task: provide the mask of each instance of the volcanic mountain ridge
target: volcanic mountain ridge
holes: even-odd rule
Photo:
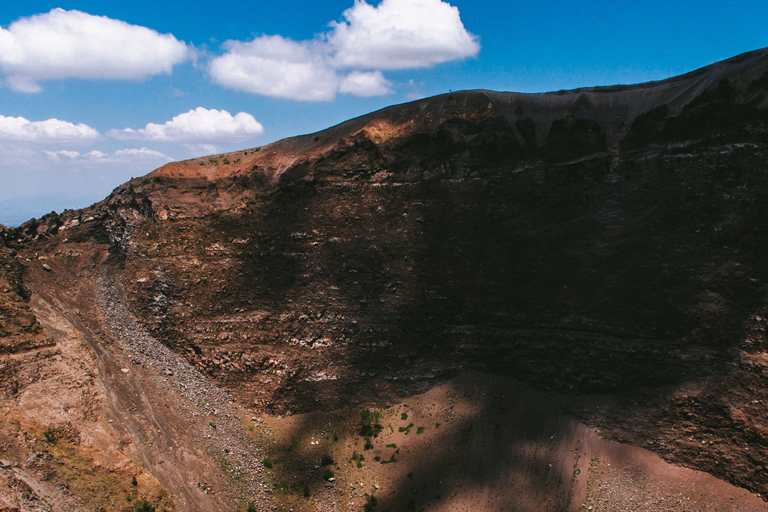
[[[616,511],[623,497],[595,496],[601,459],[613,452],[563,418],[577,418],[606,438],[651,450],[668,461],[701,471],[762,496],[768,493],[768,359],[764,329],[768,320],[765,199],[768,192],[768,50],[760,49],[663,82],[533,94],[474,91],[453,93],[390,107],[319,132],[248,150],[172,163],[125,184],[92,208],[49,215],[2,231],[2,386],[6,414],[0,447],[9,505],[22,509],[19,495],[52,496],[113,510],[146,498],[160,508],[222,510],[238,501],[302,509],[361,508],[360,496],[348,507],[344,491],[318,480],[319,469],[294,458],[317,445],[300,445],[319,423],[341,444],[351,420],[338,411],[378,409],[395,416],[414,397],[438,397],[415,416],[470,410],[465,400],[481,389],[488,395],[451,441],[460,449],[492,454],[495,446],[479,446],[478,431],[509,447],[546,445],[532,424],[590,444],[594,458],[578,457],[564,483],[487,497],[482,506],[526,510],[595,508]],[[547,481],[548,471],[511,458],[461,473],[462,461],[446,458],[423,471],[496,486],[501,475],[537,475],[519,481]],[[427,497],[441,478],[415,489],[394,482],[383,508],[467,506],[472,495]],[[730,490],[720,492],[747,510],[765,510],[763,502]],[[252,433],[255,422],[263,435],[294,428],[283,448]],[[556,467],[577,451],[572,444],[550,452]],[[285,462],[274,471],[262,462],[269,451]],[[527,403],[549,404],[529,421]],[[45,488],[50,482],[67,482],[70,493]],[[425,451],[439,451],[439,426]],[[87,493],[95,480],[107,491]]]

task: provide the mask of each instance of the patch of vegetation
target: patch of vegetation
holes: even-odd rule
[[[253,502],[249,502],[247,506],[246,512],[257,512],[257,509],[254,503]]]
[[[263,458],[263,465],[267,468],[271,469],[277,462],[277,460],[271,457],[268,456]]]
[[[327,454],[323,454],[321,457],[321,466],[325,466],[334,464],[334,460],[331,456]]]
[[[360,435],[366,437],[376,437],[384,429],[380,422],[383,416],[383,414],[379,411],[372,411],[365,409],[360,412],[359,431]]]
[[[327,481],[334,477],[334,472],[330,469],[325,469],[323,473],[323,479]]]
[[[355,464],[357,468],[362,468],[362,463],[365,459],[364,455],[360,453],[360,455],[357,451],[353,451],[353,453],[351,457],[351,461]]]
[[[388,444],[384,445],[388,448],[391,448],[396,449],[397,447],[398,446],[394,443],[390,443],[392,444]]]
[[[418,427],[417,430],[417,435],[422,434],[425,432],[425,427]]]
[[[134,476],[136,475],[132,476],[131,484],[134,486],[138,486],[138,482],[136,476]]]
[[[209,426],[213,429],[216,429],[217,428],[215,423],[213,422],[209,422]]]
[[[410,431],[414,425],[413,423],[409,423],[409,425],[405,427],[400,427],[398,430],[399,432],[404,433],[407,435],[411,432]]]
[[[380,464],[385,464],[398,462],[398,460],[396,458],[396,453],[393,453],[390,459],[386,461],[381,461]]]
[[[414,474],[415,473],[411,472],[406,475],[408,479],[413,479]]]
[[[407,412],[403,412],[401,415],[401,419],[403,420],[407,420],[408,419],[408,415]]]
[[[226,165],[230,163],[231,162],[227,159],[229,158],[224,157],[222,161],[223,164]]]
[[[155,512],[156,507],[149,502],[145,500],[137,500],[134,504],[133,508],[134,512]]]
[[[310,496],[310,492],[309,487],[307,482],[304,482],[303,487],[303,494],[305,498]]]
[[[442,423],[438,422],[436,423],[435,424],[435,428],[438,429],[440,428],[441,424]]]
[[[49,444],[55,444],[57,439],[56,433],[53,429],[49,429],[45,431],[44,430],[43,434],[46,440]]]
[[[364,448],[365,450],[369,450],[374,448],[374,446],[370,437],[366,436],[364,439]]]
[[[378,501],[373,494],[369,495],[366,495],[366,502],[363,507],[364,512],[372,512],[376,506],[378,502]]]

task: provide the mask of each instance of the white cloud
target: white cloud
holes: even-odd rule
[[[96,16],[74,10],[53,9],[49,12],[17,20],[6,29],[0,28],[0,69],[7,77],[6,81],[11,88],[20,92],[36,92],[41,89],[37,81],[70,77],[92,79],[121,79],[138,80],[154,75],[171,72],[174,66],[191,58],[192,53],[185,43],[178,41],[172,34],[161,34],[148,28],[101,16]]]
[[[375,8],[363,0],[356,0],[354,6],[344,12],[345,22],[330,24],[333,28],[328,37],[329,43],[335,52],[334,59],[337,66],[364,69],[401,69],[427,67],[436,64],[469,57],[476,55],[481,50],[477,38],[468,32],[463,25],[457,8],[439,0],[384,0]]]
[[[226,53],[210,61],[209,70],[214,82],[228,88],[267,96],[306,101],[332,101],[338,92],[367,96],[393,93],[391,85],[384,77],[381,70],[418,68],[477,55],[480,48],[477,38],[466,30],[461,21],[458,9],[440,0],[383,0],[376,8],[362,0],[356,0],[354,6],[343,13],[343,22],[331,22],[331,30],[309,41],[295,41],[279,36],[261,36],[249,42],[229,41],[225,43]],[[346,76],[340,76],[345,69],[352,71]]]
[[[70,159],[74,159],[80,156],[80,153],[76,151],[64,150],[58,151],[44,151],[49,157],[54,160],[59,160],[62,156]]]
[[[385,79],[380,70],[370,72],[364,72],[356,71],[351,73],[344,79],[339,88],[339,92],[344,93],[348,93],[362,97],[366,97],[390,94],[394,92],[391,87],[391,83]]]
[[[83,123],[75,124],[53,118],[43,121],[32,122],[22,117],[7,117],[0,114],[0,140],[49,142],[72,141],[92,141],[99,138],[99,132]]]
[[[135,148],[119,150],[115,152],[115,156],[120,157],[149,157],[164,158],[170,161],[171,159],[161,152],[153,150],[144,147],[142,148]]]
[[[339,80],[334,70],[329,67],[321,45],[310,42],[297,42],[278,36],[263,36],[246,43],[234,41],[225,42],[227,53],[213,60],[210,66],[210,72],[215,82],[228,88],[267,96],[305,101],[329,101],[334,98],[339,86]]]
[[[252,115],[242,112],[233,116],[225,110],[198,108],[176,116],[172,120],[162,124],[148,123],[145,128],[136,130],[129,128],[121,130],[111,130],[107,135],[119,139],[127,139],[184,142],[225,140],[231,141],[246,140],[261,135],[264,131],[263,127]]]
[[[161,152],[144,148],[129,148],[115,151],[113,155],[108,154],[98,150],[93,150],[87,153],[82,154],[78,151],[70,150],[45,151],[45,153],[51,160],[60,161],[72,161],[110,163],[134,161],[138,159],[149,159],[153,160],[160,159],[171,161],[173,160]]]

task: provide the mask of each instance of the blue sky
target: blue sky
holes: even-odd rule
[[[181,1],[30,0],[0,3],[0,224],[13,225],[51,211],[86,206],[102,198],[127,179],[147,173],[168,161],[262,145],[283,137],[316,131],[385,106],[454,90],[483,89],[533,92],[664,79],[747,51],[768,46],[768,4],[765,0],[717,1],[490,1],[438,0],[230,1]]]

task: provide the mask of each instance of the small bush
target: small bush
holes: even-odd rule
[[[46,440],[49,444],[55,444],[57,439],[56,433],[53,429],[49,429],[45,431],[44,430],[43,434]]]
[[[364,439],[364,448],[365,450],[369,450],[373,448],[374,446],[370,438],[371,437],[366,436]]]
[[[247,508],[247,512],[257,512],[257,509],[254,503],[253,502],[249,502]]]
[[[226,165],[230,163],[231,162],[227,159],[229,158],[224,157],[222,161],[223,164]]]
[[[423,434],[425,431],[425,427],[418,427],[417,430],[417,435],[419,434]]]
[[[411,429],[414,425],[415,424],[411,423],[406,427],[399,427],[398,431],[402,433],[405,433],[405,435],[408,435]]]
[[[413,479],[414,474],[415,473],[411,472],[406,475],[408,479]]]
[[[334,464],[334,460],[330,455],[326,454],[323,454],[321,458],[321,466],[325,466]]]
[[[408,419],[408,415],[407,412],[403,412],[401,415],[401,419],[403,420],[407,420]]]
[[[370,494],[372,495],[366,495],[367,499],[366,503],[364,505],[363,510],[366,512],[372,512],[376,506],[378,502],[374,495]]]
[[[215,423],[213,422],[209,422],[209,426],[213,429],[216,429],[217,428]]]
[[[435,422],[435,427],[436,429],[440,427],[441,425],[440,421],[439,423],[438,421],[436,424]]]
[[[383,429],[383,427],[380,422],[383,415],[380,411],[372,411],[365,409],[360,412],[359,432],[361,436],[376,437]]]
[[[277,460],[268,456],[263,458],[263,465],[267,468],[271,469],[275,464],[276,464]]]
[[[147,501],[145,500],[139,500],[134,503],[133,508],[135,512],[155,512],[156,507]]]
[[[135,474],[132,478],[131,483],[133,486],[138,486],[138,482],[136,477]]]
[[[387,448],[391,448],[396,449],[397,447],[396,443],[390,443],[392,444],[387,444],[386,446]]]
[[[323,473],[323,479],[327,481],[334,477],[334,473],[333,471],[329,469],[325,469]]]

